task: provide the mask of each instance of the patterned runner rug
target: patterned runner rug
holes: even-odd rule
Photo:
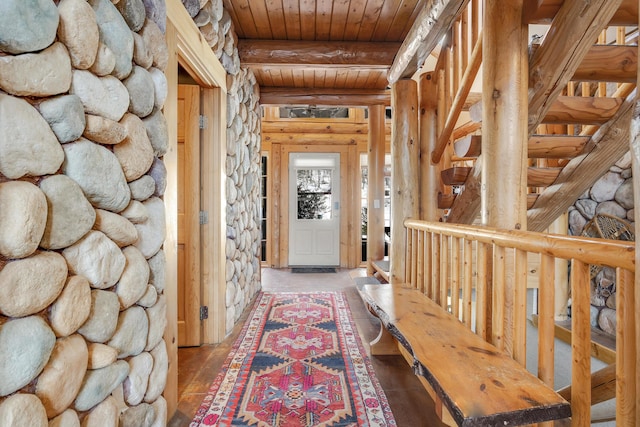
[[[326,426],[396,426],[385,396],[374,373],[369,359],[365,353],[343,292],[316,292],[312,293],[261,293],[243,329],[223,367],[191,423],[191,427],[215,425],[220,426],[297,427]]]

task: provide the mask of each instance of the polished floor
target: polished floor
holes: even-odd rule
[[[398,426],[403,427],[438,427],[443,425],[435,414],[433,403],[419,381],[403,358],[399,356],[372,357],[372,363],[377,376],[385,392]],[[233,343],[241,332],[241,321],[227,339],[219,345],[180,349],[178,354],[179,396],[178,410],[169,423],[170,427],[188,426],[191,420],[228,354]],[[262,273],[263,290],[273,292],[295,292],[321,290],[330,291],[344,291],[348,298],[352,313],[365,347],[368,352],[368,342],[375,338],[378,330],[376,319],[366,310],[357,292],[353,278],[362,274],[361,270],[340,270],[336,273],[310,274],[293,274],[287,269],[264,269]],[[245,319],[248,314],[247,309],[241,320]]]

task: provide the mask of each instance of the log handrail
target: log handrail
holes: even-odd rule
[[[635,273],[635,245],[631,242],[617,241],[586,237],[549,234],[535,232],[512,230],[502,230],[483,226],[463,225],[458,224],[454,225],[437,222],[429,222],[407,219],[404,224],[407,228],[491,244],[522,250],[528,252],[535,252],[565,259],[576,259],[589,264],[605,265],[623,268]]]
[[[406,275],[405,283],[432,300],[483,338],[524,366],[526,362],[526,294],[528,278],[532,274],[527,263],[529,253],[540,257],[539,268],[534,269],[539,278],[538,333],[538,377],[550,387],[554,387],[554,315],[556,259],[571,260],[570,282],[572,297],[572,388],[563,390],[563,395],[570,394],[573,417],[570,424],[575,427],[590,427],[592,396],[591,361],[590,289],[592,265],[613,267],[616,272],[617,304],[616,351],[616,388],[617,422],[624,426],[629,419],[635,419],[635,410],[624,398],[637,386],[635,373],[626,373],[622,366],[634,366],[637,352],[635,345],[636,327],[633,314],[636,310],[633,294],[635,271],[635,243],[622,241],[515,230],[504,230],[482,226],[453,224],[406,219],[404,224],[407,229]],[[472,306],[475,310],[475,322],[471,322]],[[476,294],[474,302],[471,297],[474,290]]]

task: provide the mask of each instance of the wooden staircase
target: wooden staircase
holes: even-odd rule
[[[543,231],[629,150],[629,127],[637,77],[638,3],[626,0],[614,2],[616,7],[589,11],[591,19],[585,20],[577,2],[547,0],[528,3],[527,23],[551,23],[550,29],[541,44],[532,44],[529,49],[529,127],[527,184],[528,230]],[[441,192],[438,198],[438,207],[445,210],[444,221],[470,224],[476,220],[480,212],[481,146],[482,101],[469,106],[470,121],[447,132],[447,124],[438,139],[438,145],[432,154],[432,162],[448,165],[441,172]],[[469,91],[462,81],[456,96],[471,98],[477,100],[479,95]],[[467,68],[474,67],[472,54]],[[456,106],[454,101],[446,121]],[[621,26],[607,31],[608,25]],[[576,38],[575,33],[581,31],[584,36]]]

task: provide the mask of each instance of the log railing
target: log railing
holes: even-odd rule
[[[454,23],[447,43],[443,43],[435,71],[443,80],[439,84],[443,96],[439,97],[442,101],[439,110],[443,111],[438,128],[436,145],[431,155],[433,163],[438,163],[451,139],[463,108],[468,101],[472,86],[482,63],[481,8],[480,1],[474,0],[469,2],[462,14]]]
[[[570,280],[572,296],[572,382],[571,386],[572,426],[589,426],[591,422],[591,358],[590,293],[590,265],[605,265],[616,269],[617,307],[616,367],[616,418],[618,425],[634,425],[636,418],[634,400],[636,387],[635,372],[628,372],[629,366],[634,367],[636,354],[633,287],[635,270],[635,247],[633,243],[591,238],[565,236],[521,231],[501,230],[477,226],[406,220],[407,236],[406,282],[433,300],[475,332],[526,367],[526,329],[527,256],[531,254],[539,255],[538,354],[537,376],[551,387],[554,387],[554,279],[555,259],[571,260]]]

